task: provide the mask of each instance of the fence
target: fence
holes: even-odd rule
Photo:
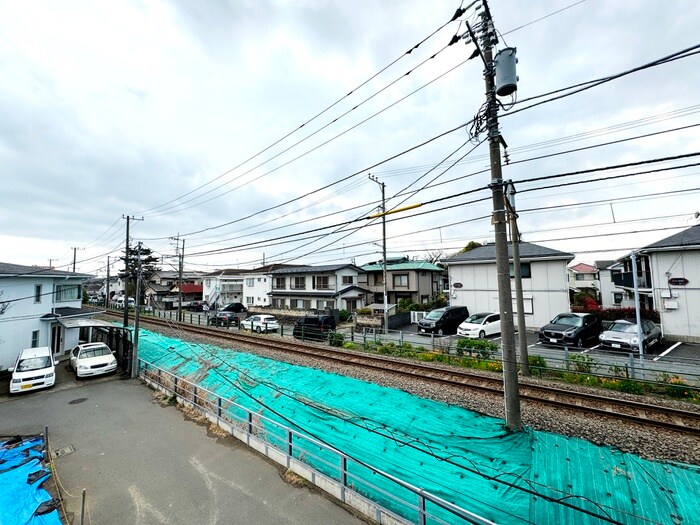
[[[326,444],[296,431],[262,415],[221,397],[217,394],[143,360],[139,359],[139,375],[150,386],[176,398],[180,402],[200,411],[212,422],[252,448],[290,470],[341,501],[381,524],[398,525],[412,523],[423,525],[445,525],[459,523],[491,525],[492,522],[401,480],[357,459],[350,457]]]

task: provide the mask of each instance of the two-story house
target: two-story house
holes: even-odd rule
[[[46,268],[5,263],[0,263],[0,370],[5,370],[13,365],[17,356],[22,349],[32,347],[49,346],[57,356],[79,343],[80,328],[69,321],[93,317],[94,312],[81,309],[83,284],[92,276],[87,274],[75,273]]]
[[[150,274],[147,278],[144,292],[146,305],[162,308],[165,302],[168,302],[171,306],[176,299],[173,290],[179,285],[180,277],[178,271],[164,270],[159,270]],[[183,285],[202,285],[203,277],[200,272],[188,271],[183,271],[182,278]],[[199,293],[196,298],[200,298]]]
[[[286,264],[274,263],[259,267],[241,274],[243,281],[243,303],[248,307],[266,307],[271,306],[271,297],[273,277],[271,272],[275,270],[286,268],[297,268],[301,265],[292,265]]]
[[[600,303],[603,308],[612,308],[621,307],[623,300],[624,292],[616,287],[614,283],[615,275],[621,273],[623,267],[621,263],[613,260],[601,260],[595,262],[595,266],[598,272],[600,287]]]
[[[243,287],[244,279],[243,275],[249,273],[251,269],[223,269],[204,274],[202,283],[203,287],[202,298],[213,308],[235,302],[243,302]]]
[[[270,274],[272,278],[271,305],[277,308],[288,308],[306,310],[342,309],[353,311],[366,305],[366,297],[372,292],[358,284],[358,277],[362,272],[361,268],[351,264],[296,267],[275,269]]]
[[[525,242],[520,242],[520,260],[526,328],[534,328],[543,326],[559,313],[570,311],[567,276],[567,264],[575,258],[574,254],[564,252]],[[495,244],[491,243],[473,249],[467,252],[456,254],[443,261],[448,267],[450,290],[450,305],[467,306],[471,313],[492,311],[499,312],[499,294],[497,277]],[[514,321],[517,325],[515,287],[513,282],[511,288],[512,294]],[[508,249],[511,269],[510,276],[514,277],[512,258],[512,245],[508,244]]]
[[[697,311],[700,300],[700,224],[699,224],[635,251],[637,285],[641,309],[656,309],[659,313],[664,336],[674,340],[690,342],[700,342],[700,316]],[[613,280],[619,292],[624,293],[621,306],[626,307],[634,307],[634,285],[631,254],[618,260],[622,269],[613,276]]]
[[[596,267],[585,263],[578,263],[567,268],[567,275],[571,302],[573,305],[573,299],[575,294],[581,292],[585,292],[596,301],[600,302],[600,283],[598,271]]]
[[[387,279],[386,287],[388,304],[396,304],[402,299],[407,299],[414,303],[420,304],[428,302],[434,294],[442,291],[442,276],[446,271],[442,268],[425,260],[411,260],[407,257],[387,259],[387,265],[386,269]],[[384,280],[383,261],[366,264],[361,267],[364,274],[360,274],[360,285],[369,289],[372,294],[371,302],[383,305]]]

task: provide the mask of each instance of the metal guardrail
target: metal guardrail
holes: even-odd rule
[[[180,401],[201,411],[208,419],[240,440],[352,507],[380,523],[396,524],[413,523],[421,525],[449,525],[461,523],[493,525],[490,521],[395,477],[362,461],[349,456],[325,443],[296,431],[183,378],[139,358],[139,376],[150,385],[175,397]],[[366,480],[376,477],[384,486]]]

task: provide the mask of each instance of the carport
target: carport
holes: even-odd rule
[[[112,350],[116,353],[116,357],[120,368],[123,370],[128,370],[128,358],[131,354],[133,347],[131,330],[100,319],[84,318],[73,318],[69,319],[59,319],[58,322],[67,330],[79,330],[79,343],[94,342],[104,342]]]

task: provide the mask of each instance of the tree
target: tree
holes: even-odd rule
[[[482,245],[481,243],[474,241],[470,241],[465,247],[461,249],[458,253],[465,253],[470,251],[478,247],[481,247]]]
[[[136,283],[135,279],[138,271],[138,248],[128,247],[127,257],[121,256],[120,259],[126,266],[121,270],[126,276],[127,283],[126,292],[126,297],[134,297],[136,287]],[[141,248],[141,266],[142,276],[147,277],[153,273],[162,269],[156,264],[160,259],[152,255],[152,250],[142,245]],[[142,295],[144,291],[144,287],[142,285]]]

